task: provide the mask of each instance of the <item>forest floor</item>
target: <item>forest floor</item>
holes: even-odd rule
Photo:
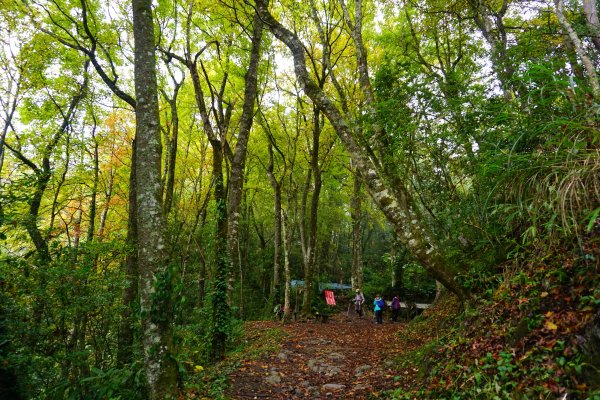
[[[336,314],[326,323],[296,322],[288,324],[268,321],[251,322],[246,327],[249,342],[262,336],[266,330],[278,328],[283,330],[285,336],[281,340],[279,349],[254,359],[244,359],[236,370],[229,375],[230,386],[226,398],[237,399],[356,399],[379,398],[384,390],[392,389],[399,384],[394,378],[397,374],[391,359],[403,351],[397,338],[407,324],[387,321],[380,325],[375,324],[372,318],[349,318],[344,314]]]

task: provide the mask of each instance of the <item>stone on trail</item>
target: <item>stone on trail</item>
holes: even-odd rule
[[[370,365],[362,365],[364,366],[357,367],[355,370],[355,371],[354,375],[358,377],[358,376],[362,376],[365,372],[372,368],[372,366]]]
[[[342,372],[338,366],[328,364],[323,358],[316,358],[308,360],[308,365],[309,369],[316,373],[323,374],[329,377],[334,376]]]
[[[265,380],[268,384],[273,385],[277,385],[281,383],[281,378],[278,372],[273,370],[272,370],[270,375],[265,378]]]
[[[330,377],[334,376],[342,372],[340,368],[336,366],[326,366],[328,367],[326,371],[325,372],[325,376]]]
[[[372,386],[369,384],[358,384],[354,386],[354,390],[356,391],[367,390],[371,390]]]
[[[322,387],[323,390],[332,391],[342,390],[345,389],[346,386],[341,384],[334,384],[330,383],[328,384],[324,384]]]
[[[343,354],[333,352],[333,353],[328,354],[327,357],[328,358],[333,361],[341,362],[342,361],[346,358]]]

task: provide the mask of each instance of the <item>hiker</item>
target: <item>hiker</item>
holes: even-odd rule
[[[361,292],[360,289],[357,288],[355,292],[356,292],[354,299],[355,306],[355,310],[359,317],[360,318],[364,317],[363,316],[362,304],[364,303],[365,299],[364,300],[364,296]]]
[[[393,298],[391,303],[392,315],[392,321],[397,323],[399,315],[401,307],[401,306],[398,294],[396,294]]]
[[[274,318],[278,320],[282,320],[284,316],[284,309],[281,304],[277,304],[274,308]]]
[[[382,324],[383,322],[383,310],[385,306],[385,302],[382,297],[378,294],[377,293],[373,303],[374,307],[375,315],[377,324]]]

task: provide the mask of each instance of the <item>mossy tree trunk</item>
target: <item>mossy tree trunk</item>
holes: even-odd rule
[[[172,275],[168,266],[165,219],[163,213],[161,186],[161,157],[162,149],[160,129],[154,36],[154,25],[150,0],[133,0],[133,22],[135,45],[135,89],[137,102],[136,109],[136,191],[138,238],[138,258],[140,269],[140,302],[142,317],[142,339],[144,351],[144,366],[149,399],[170,399],[177,397],[177,369],[173,352],[172,301]]]

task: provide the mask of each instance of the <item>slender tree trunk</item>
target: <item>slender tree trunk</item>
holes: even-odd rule
[[[308,198],[310,190],[310,186],[312,179],[312,169],[308,169],[307,176],[305,179],[300,205],[299,232],[303,260],[304,282],[303,293],[302,314],[306,315],[310,314],[310,304],[307,304],[307,297],[309,301],[312,297],[311,294],[307,294],[306,292],[312,292],[312,281],[308,282],[311,278],[308,273],[307,268],[310,264],[309,261],[312,251],[308,238],[309,234],[307,227],[308,213]]]
[[[92,191],[90,200],[89,213],[89,223],[86,241],[90,242],[93,240],[95,232],[95,223],[97,211],[97,196],[99,177],[99,147],[98,143],[96,139],[95,132],[96,127],[95,125],[92,134],[92,138],[94,141],[94,147],[92,155],[93,169],[93,178]]]
[[[83,213],[82,206],[83,206],[82,201],[81,195],[80,194],[79,204],[78,208],[75,214],[73,238],[72,247],[77,252],[80,243],[81,235],[81,225]],[[76,260],[76,255],[75,258]]]
[[[69,333],[66,342],[66,349],[69,354],[85,354],[84,344],[87,326],[87,312],[77,308],[74,312],[72,318],[72,328]],[[78,203],[78,207],[75,213],[73,236],[71,243],[70,254],[70,265],[73,269],[79,262],[79,246],[80,246],[83,199],[80,192]],[[80,386],[79,382],[84,377],[85,365],[88,362],[82,358],[74,358],[65,360],[64,378],[69,380],[73,386]],[[87,278],[75,280],[72,288],[75,298],[79,298],[85,293],[87,284]]]
[[[252,45],[249,65],[245,77],[245,86],[244,101],[236,145],[232,162],[229,183],[228,216],[228,244],[232,267],[232,271],[238,270],[242,271],[242,266],[240,262],[239,247],[239,221],[240,215],[239,210],[242,197],[245,167],[247,152],[247,146],[254,115],[254,107],[256,98],[258,81],[258,70],[260,58],[260,50],[262,41],[263,23],[256,13],[253,22],[253,28]]]
[[[317,239],[318,209],[321,187],[322,187],[321,172],[319,162],[319,153],[321,129],[321,111],[316,105],[313,109],[313,136],[310,163],[311,170],[307,178],[303,196],[302,212],[302,224],[307,224],[307,230],[305,227],[302,236],[303,240],[304,274],[303,314],[308,316],[311,312],[314,286],[314,278],[317,256]],[[309,191],[313,191],[310,198],[310,208],[307,213],[307,197]],[[311,189],[311,175],[313,178],[313,184]]]
[[[211,359],[216,360],[222,359],[225,354],[225,346],[229,333],[230,309],[228,298],[229,287],[228,281],[231,270],[231,264],[229,260],[228,245],[227,193],[224,182],[223,171],[224,152],[227,145],[224,137],[218,138],[214,131],[204,98],[196,61],[192,61],[188,50],[187,60],[182,60],[189,69],[194,89],[195,98],[203,124],[204,130],[213,150],[213,163],[214,200],[216,204],[215,261],[216,274],[213,284],[213,293],[212,300],[213,314],[211,342]],[[221,121],[221,125],[226,125],[228,121]]]
[[[201,170],[197,175],[193,187],[193,191],[195,200],[195,204],[196,209],[194,221],[188,234],[184,250],[182,254],[182,262],[183,268],[182,278],[183,280],[191,255],[192,245],[195,241],[196,232],[199,225],[203,226],[210,195],[212,184],[209,185],[206,196],[202,200],[202,194],[204,185],[203,174]],[[207,145],[201,145],[200,152],[199,165],[205,165]],[[186,160],[188,155],[186,149]],[[202,275],[201,279],[204,279]]]
[[[105,196],[104,203],[100,216],[98,230],[98,236],[101,241],[104,237],[104,233],[106,225],[106,221],[110,207],[110,202],[112,198],[115,172],[113,168],[111,167],[109,174],[107,187],[105,192]],[[134,183],[135,187],[135,179],[132,180],[130,175],[130,183]]]
[[[362,225],[361,190],[362,182],[358,173],[356,171],[353,177],[354,181],[353,192],[351,200],[351,213],[352,235],[352,258],[351,277],[352,289],[363,289],[363,281],[364,277],[363,273],[362,246]]]
[[[70,143],[69,137],[67,137],[64,155],[64,168],[60,178],[55,186],[54,196],[51,208],[50,215],[50,221],[48,231],[51,232],[54,230],[55,219],[59,212],[57,211],[58,205],[58,199],[63,186],[65,184],[68,171],[71,163],[70,154]]]
[[[161,192],[161,145],[154,35],[154,25],[150,0],[133,0],[133,24],[135,47],[135,66],[134,70],[136,99],[136,139],[137,151],[135,159],[136,165],[136,192],[138,235],[138,254],[141,282],[140,286],[144,358],[144,362],[149,398],[153,400],[177,398],[177,369],[173,352],[172,301],[172,280],[166,257],[167,246]]]
[[[288,219],[287,214],[283,214],[281,217],[283,245],[285,286],[284,293],[284,321],[289,321],[291,318],[291,271],[289,253],[290,255],[293,238],[293,232],[288,227]],[[299,307],[297,303],[295,307]]]
[[[216,361],[223,358],[225,354],[225,347],[229,333],[230,308],[228,300],[228,294],[229,290],[228,281],[231,269],[228,251],[228,241],[227,194],[224,182],[223,171],[224,152],[226,144],[224,139],[218,138],[213,129],[206,105],[196,64],[188,60],[187,64],[190,71],[197,105],[203,122],[203,126],[212,148],[213,162],[212,160],[214,191],[214,200],[216,204],[215,261],[215,276],[213,281],[212,312],[211,358]]]
[[[137,219],[136,162],[137,148],[135,138],[132,143],[131,165],[130,169],[129,182],[128,225],[127,238],[126,240],[128,252],[125,261],[125,279],[126,285],[123,294],[123,307],[121,313],[120,327],[117,345],[117,359],[118,363],[121,367],[134,361],[134,330],[135,322],[138,309],[137,303],[139,292],[139,280],[138,247],[137,242],[138,232]]]
[[[20,73],[16,80],[12,80],[8,82],[7,93],[7,98],[2,102],[8,106],[7,110],[3,110],[5,114],[3,128],[0,134],[0,176],[1,176],[4,161],[5,149],[4,142],[5,144],[6,137],[12,123],[12,120],[16,110],[18,103],[21,85],[21,77]],[[14,90],[12,89],[14,84]],[[0,202],[0,208],[1,206],[1,200]]]
[[[164,199],[164,212],[165,216],[168,216],[172,207],[175,182],[175,171],[178,147],[179,119],[177,104],[177,99],[179,91],[184,81],[178,82],[171,74],[174,85],[173,95],[171,99],[164,90],[161,91],[170,108],[171,115],[170,130],[167,129],[167,134],[165,138],[165,141],[167,145],[167,153],[165,163],[166,172],[164,188],[165,188]],[[170,131],[171,135],[167,135]]]
[[[169,140],[168,153],[168,159],[166,163],[167,171],[165,190],[164,211],[165,215],[168,215],[171,211],[173,200],[175,176],[175,170],[177,155],[179,121],[176,103],[176,97],[175,97],[169,101],[171,107],[172,125],[172,135]]]
[[[28,233],[37,250],[39,257],[43,264],[44,264],[50,261],[50,257],[48,245],[46,240],[43,236],[38,226],[38,217],[42,199],[50,178],[50,172],[45,170],[38,173],[37,176],[37,180],[34,193],[29,202],[29,212],[25,222],[25,226]]]
[[[227,252],[227,218],[226,191],[223,176],[223,151],[220,141],[212,141],[213,153],[213,175],[215,184],[214,193],[214,197],[216,204],[216,214],[215,265],[216,268],[214,280],[214,288],[212,298],[213,322],[211,344],[211,357],[214,361],[224,359],[227,339],[229,336],[230,307],[227,300],[228,296],[228,282],[230,271],[230,264]]]
[[[280,303],[279,295],[282,247],[282,207],[281,186],[274,174],[274,156],[272,143],[269,143],[268,147],[269,155],[269,164],[267,170],[267,172],[271,186],[274,192],[274,235],[273,274],[273,278],[271,286],[270,298],[272,301],[272,306]]]

